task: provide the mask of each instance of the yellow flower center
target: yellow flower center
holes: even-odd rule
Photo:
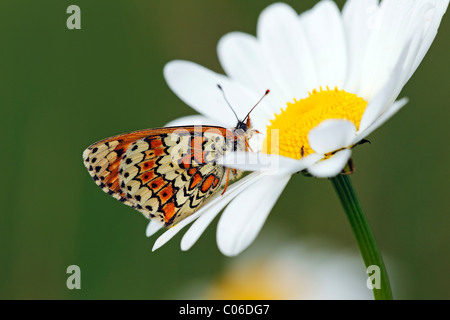
[[[299,159],[314,152],[311,148],[308,141],[308,132],[323,121],[329,119],[344,119],[353,122],[358,129],[364,111],[367,105],[366,101],[356,95],[339,89],[330,90],[327,86],[327,90],[315,90],[306,98],[298,101],[294,99],[294,103],[287,103],[287,107],[278,114],[267,128],[267,132],[263,147],[263,152],[271,154],[277,154],[295,159]]]

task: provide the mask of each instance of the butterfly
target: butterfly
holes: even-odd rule
[[[183,126],[149,129],[122,134],[101,140],[88,147],[83,153],[84,164],[96,184],[105,192],[127,205],[136,209],[149,219],[157,221],[168,228],[176,224],[196,211],[222,188],[224,194],[230,181],[238,179],[243,175],[242,171],[225,167],[216,161],[228,152],[251,150],[248,141],[255,134],[259,132],[251,127],[250,113],[269,92],[269,89],[241,122],[226,98],[222,88],[218,85],[226,101],[238,120],[237,125],[231,129],[215,126]]]

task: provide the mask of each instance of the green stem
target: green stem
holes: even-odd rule
[[[375,281],[379,279],[379,289],[378,290],[376,284],[373,289],[373,293],[376,300],[392,300],[393,298],[388,275],[382,257],[378,248],[366,217],[360,203],[351,181],[348,175],[339,175],[331,179],[333,185],[343,206],[357,241],[361,255],[367,268],[374,266],[379,268],[379,277],[374,276]],[[372,271],[369,275],[375,275]]]

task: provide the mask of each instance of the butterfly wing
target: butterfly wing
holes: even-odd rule
[[[175,224],[193,213],[213,194],[220,189],[226,168],[216,164],[215,160],[232,148],[234,143],[233,133],[225,128],[208,126],[210,127],[176,127],[146,130],[120,135],[99,141],[87,148],[83,154],[84,163],[94,181],[107,193],[122,202],[138,210],[150,219],[157,219],[167,227]]]

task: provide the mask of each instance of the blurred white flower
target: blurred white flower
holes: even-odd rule
[[[242,300],[345,300],[366,300],[373,299],[372,291],[367,287],[366,282],[368,277],[364,270],[364,265],[361,258],[341,249],[337,249],[318,240],[307,242],[291,242],[283,245],[275,241],[277,245],[275,250],[273,241],[253,247],[249,254],[232,260],[214,280],[193,282],[180,293],[184,298],[197,299]]]

